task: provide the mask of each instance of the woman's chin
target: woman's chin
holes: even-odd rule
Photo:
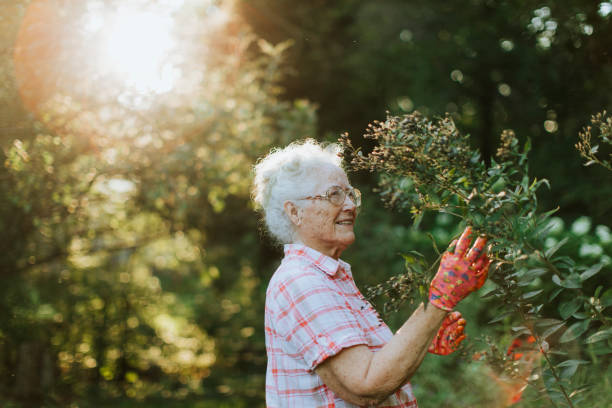
[[[342,234],[342,236],[339,240],[340,245],[341,245],[345,248],[349,246],[354,243],[355,239],[355,234],[351,230],[350,234],[349,232]]]

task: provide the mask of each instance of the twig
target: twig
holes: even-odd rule
[[[530,323],[524,313],[520,305],[518,305],[517,309],[525,325],[529,330],[531,335],[535,338],[539,348],[547,363],[550,369],[552,374],[556,381],[558,386],[568,403],[571,408],[575,408],[570,398],[562,384],[561,379],[558,374],[548,355],[547,351],[542,347],[542,340]],[[551,403],[556,406],[554,403],[551,398]]]

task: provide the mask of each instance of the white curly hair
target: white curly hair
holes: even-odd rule
[[[269,154],[259,160],[254,167],[254,182],[252,197],[258,209],[263,211],[263,217],[267,230],[273,238],[281,244],[293,243],[295,239],[295,230],[292,223],[284,210],[284,203],[288,200],[295,200],[312,193],[312,189],[320,172],[316,171],[323,166],[332,165],[342,169],[341,147],[337,144],[321,144],[311,138],[306,140],[294,142],[283,148],[272,149]]]

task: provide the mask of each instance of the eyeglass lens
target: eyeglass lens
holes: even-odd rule
[[[361,205],[360,195],[358,190],[352,189],[348,190],[348,192],[343,189],[339,187],[334,187],[329,190],[328,195],[330,202],[335,205],[341,205],[344,203],[347,193],[352,202],[357,206]]]

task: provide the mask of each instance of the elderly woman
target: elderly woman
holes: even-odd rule
[[[265,331],[268,362],[266,380],[266,399],[268,407],[344,407],[376,405],[387,407],[417,407],[409,381],[428,351],[445,355],[455,350],[464,337],[463,330],[465,323],[458,312],[451,312],[456,304],[471,292],[481,287],[487,275],[489,261],[484,251],[485,239],[480,236],[469,249],[471,232],[468,228],[443,256],[440,267],[430,286],[429,307],[420,306],[394,335],[355,286],[350,265],[340,259],[340,254],[355,241],[354,226],[361,199],[360,192],[351,186],[342,168],[338,145],[321,146],[311,139],[272,152],[255,165],[254,199],[263,211],[266,225],[272,237],[284,245],[284,259],[270,280],[266,295]]]

